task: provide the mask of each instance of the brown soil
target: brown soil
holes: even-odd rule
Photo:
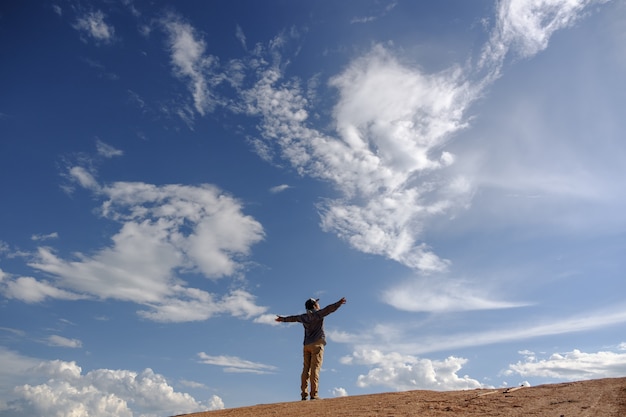
[[[414,416],[419,417],[485,416],[512,417],[544,416],[549,417],[626,417],[626,378],[611,378],[568,383],[544,385],[534,387],[490,389],[440,392],[419,390],[413,391],[342,397],[338,398],[258,405],[254,406],[188,414],[184,417],[274,417],[278,416],[389,417]]]

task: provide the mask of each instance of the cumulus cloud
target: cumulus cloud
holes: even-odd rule
[[[524,360],[511,364],[505,372],[506,375],[517,374],[525,378],[530,377],[548,378],[559,380],[579,380],[614,377],[621,377],[626,374],[626,353],[618,353],[611,351],[602,351],[586,353],[574,348],[572,352],[554,353],[544,359],[538,359],[534,353],[529,351],[520,352],[525,356]]]
[[[245,258],[249,253],[251,246],[264,238],[263,228],[255,219],[242,213],[242,206],[237,200],[211,185],[191,186],[174,185],[158,186],[142,183],[129,183],[121,182],[101,187],[87,169],[75,166],[70,172],[82,179],[81,184],[103,199],[101,214],[106,218],[119,223],[121,228],[111,237],[111,244],[90,254],[75,253],[71,258],[65,258],[50,247],[40,247],[29,265],[54,277],[54,281],[44,281],[29,277],[3,279],[1,289],[6,296],[32,303],[51,298],[74,300],[83,298],[120,300],[137,303],[148,308],[138,312],[142,316],[155,321],[174,322],[204,320],[218,314],[228,314],[246,319],[262,316],[267,308],[256,305],[254,296],[242,288],[235,288],[225,294],[213,294],[203,290],[189,287],[179,274],[200,274],[212,280],[242,274],[245,268]]]
[[[245,373],[264,374],[271,373],[277,369],[276,367],[246,360],[234,356],[222,355],[215,356],[206,354],[205,352],[198,353],[201,363],[209,365],[219,366],[223,368],[224,372],[235,373]]]
[[[29,381],[15,387],[7,397],[5,408],[17,417],[32,415],[66,416],[71,415],[88,415],[96,417],[131,416],[137,415],[152,417],[196,412],[200,410],[212,410],[225,408],[221,398],[216,396],[205,402],[198,401],[188,394],[175,391],[163,376],[149,369],[139,372],[124,370],[97,369],[84,373],[76,363],[57,360],[49,361],[39,361],[0,349],[0,368],[1,382],[9,372],[16,374],[15,380]]]
[[[467,376],[460,377],[457,373],[461,370],[467,359],[450,356],[444,360],[432,360],[396,353],[384,353],[378,350],[361,350],[341,359],[342,363],[348,365],[365,365],[371,368],[366,375],[359,375],[356,383],[360,387],[378,386],[391,388],[399,391],[404,390],[426,389],[433,390],[453,390],[482,388],[483,386],[480,382]]]

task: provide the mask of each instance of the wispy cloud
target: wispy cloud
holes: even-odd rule
[[[359,376],[356,383],[360,386],[383,386],[398,390],[417,389],[461,389],[482,387],[481,383],[467,376],[459,377],[458,373],[467,362],[464,358],[450,357],[442,361],[432,360],[415,356],[436,352],[447,352],[470,347],[524,341],[534,338],[595,330],[626,322],[626,310],[618,308],[610,311],[587,312],[567,318],[556,319],[552,318],[544,323],[507,323],[494,329],[469,333],[451,333],[427,336],[409,323],[380,324],[371,327],[367,336],[329,330],[326,335],[336,343],[344,343],[354,346],[355,352],[342,358],[341,362],[345,365],[367,366],[370,371]],[[619,376],[624,374],[626,367],[626,354],[609,351],[585,354],[576,350],[570,352],[552,355],[540,360],[533,352],[527,351],[520,352],[526,359],[510,366],[503,373],[508,376],[515,374],[525,377],[535,377],[573,380]],[[613,349],[619,351],[621,345]]]
[[[446,276],[435,277],[431,279],[418,276],[396,285],[384,291],[383,300],[390,305],[400,310],[415,312],[430,312],[437,313],[457,311],[486,310],[522,307],[530,304],[524,302],[502,301],[500,296],[489,296],[492,291],[486,283],[477,286],[469,280],[465,281]]]
[[[282,185],[275,186],[270,188],[270,192],[274,194],[280,193],[286,190],[291,188],[292,187],[286,184],[280,184]]]
[[[379,18],[383,17],[397,6],[397,1],[394,0],[389,2],[385,5],[383,10],[375,12],[375,14],[364,16],[355,17],[350,20],[350,23],[367,23],[372,22],[379,19]]]
[[[101,156],[106,158],[110,158],[118,156],[121,156],[125,153],[121,150],[117,149],[110,145],[109,145],[99,139],[96,141],[97,153]]]
[[[198,32],[193,27],[178,16],[171,14],[161,22],[168,35],[168,46],[175,75],[188,83],[188,87],[192,94],[195,110],[201,115],[211,112],[219,102],[218,97],[214,94],[212,89],[222,81],[221,77],[214,75],[214,69],[219,63],[217,57],[206,54],[206,44]]]
[[[98,43],[102,43],[107,44],[112,42],[115,38],[115,28],[106,22],[105,21],[106,16],[102,11],[98,10],[98,11],[86,13],[78,18],[73,27],[78,30],[83,34],[90,38],[94,39]]]
[[[43,235],[37,234],[31,236],[31,240],[36,241],[41,241],[53,239],[57,239],[59,236],[57,232],[53,232],[48,234]]]
[[[32,277],[19,277],[14,279],[7,279],[0,281],[0,289],[5,297],[20,300],[27,303],[36,303],[41,302],[48,298],[67,300],[77,300],[89,298],[88,296],[59,288],[54,284],[44,280],[38,280]]]
[[[604,0],[552,1],[507,0],[497,3],[495,21],[478,58],[431,74],[402,60],[391,47],[377,44],[368,52],[350,62],[343,71],[330,77],[326,86],[336,91],[338,98],[333,108],[331,129],[319,130],[312,116],[316,111],[302,80],[286,78],[284,53],[296,36],[285,32],[266,45],[260,45],[228,68],[208,53],[202,35],[187,22],[173,14],[163,20],[175,75],[187,83],[197,114],[204,115],[222,104],[224,109],[258,118],[260,137],[251,138],[251,142],[261,157],[269,162],[278,157],[287,162],[299,173],[328,182],[342,194],[340,198],[323,200],[319,207],[322,229],[335,234],[357,250],[386,257],[408,267],[421,276],[447,274],[449,286],[423,285],[412,279],[385,292],[385,301],[400,309],[414,311],[474,310],[519,307],[527,303],[500,300],[495,292],[467,291],[472,285],[453,278],[450,273],[451,260],[443,258],[424,241],[424,231],[435,221],[455,216],[471,205],[479,187],[489,185],[473,171],[464,169],[471,162],[445,149],[449,141],[470,126],[469,110],[501,76],[506,59],[530,58],[545,49],[554,33],[572,25],[587,13],[589,6]],[[227,100],[219,95],[218,86],[226,81],[238,94],[237,100]],[[405,290],[414,288],[420,285],[419,302],[408,301]],[[534,184],[546,184],[546,176],[521,175]],[[245,45],[243,30],[237,26],[236,37]],[[391,1],[379,17],[396,5]],[[502,185],[509,187],[522,184],[513,182]],[[194,115],[187,112],[191,124]],[[564,183],[556,181],[554,189]]]
[[[52,335],[47,338],[47,342],[49,346],[65,347],[70,348],[78,348],[82,347],[82,342],[77,339],[72,339],[66,338],[62,336],[56,335]]]
[[[203,352],[198,353],[201,363],[223,367],[224,372],[241,373],[248,373],[263,374],[270,373],[276,370],[276,367],[246,360],[233,356],[220,355],[216,356],[209,355]]]
[[[626,309],[622,306],[614,306],[613,308],[599,311],[588,311],[575,316],[556,318],[552,317],[541,320],[536,319],[526,322],[522,318],[514,322],[508,321],[504,324],[494,323],[492,329],[482,330],[477,330],[471,333],[450,331],[445,334],[433,334],[426,336],[419,333],[420,325],[407,321],[403,323],[380,323],[372,327],[369,336],[329,331],[328,336],[336,342],[351,344],[363,348],[380,350],[384,352],[398,352],[402,354],[421,354],[453,350],[471,347],[523,341],[535,338],[582,332],[605,328],[615,325],[626,323]],[[414,333],[421,336],[413,338]]]
[[[247,48],[246,43],[246,37],[244,32],[242,28],[238,25],[236,25],[236,31],[235,35],[236,37],[240,42],[244,50],[248,49]]]

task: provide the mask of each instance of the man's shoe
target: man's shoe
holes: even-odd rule
[[[316,396],[315,397],[311,397],[311,400],[318,400],[321,398]]]

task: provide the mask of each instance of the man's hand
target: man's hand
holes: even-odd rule
[[[283,320],[283,317],[279,316],[277,316],[275,320],[277,322],[283,322],[284,318]]]
[[[345,297],[343,297],[339,300],[340,304],[345,304],[347,301]]]

